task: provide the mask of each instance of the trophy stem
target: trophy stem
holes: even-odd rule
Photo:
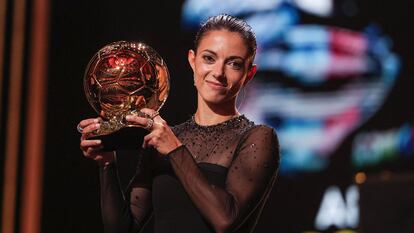
[[[100,122],[100,128],[94,131],[94,135],[98,136],[101,135],[105,135],[110,134],[123,128],[127,127],[128,125],[126,124],[125,117],[128,114],[122,114],[113,117],[108,120],[104,120]]]

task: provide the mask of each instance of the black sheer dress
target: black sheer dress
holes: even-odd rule
[[[259,216],[273,185],[279,165],[279,144],[274,130],[269,127],[255,124],[242,115],[219,124],[211,126],[202,126],[197,124],[193,118],[175,127],[174,132],[183,144],[167,155],[161,155],[151,150],[144,150],[139,152],[140,157],[136,173],[129,186],[127,193],[122,191],[117,174],[117,164],[113,163],[100,169],[102,212],[105,232],[109,233],[138,232],[149,225],[155,233],[224,232],[252,232]]]

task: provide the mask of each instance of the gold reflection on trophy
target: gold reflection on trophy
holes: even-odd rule
[[[118,41],[105,46],[96,53],[90,61],[85,72],[84,79],[84,90],[87,97],[88,101],[94,109],[103,119],[100,129],[95,132],[96,135],[104,135],[112,133],[125,127],[131,127],[134,125],[128,125],[124,117],[129,114],[140,114],[139,110],[143,108],[150,108],[158,112],[167,99],[169,90],[169,75],[167,67],[165,63],[158,53],[151,47],[141,42]]]

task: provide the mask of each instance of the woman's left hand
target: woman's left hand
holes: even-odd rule
[[[151,117],[143,117],[136,115],[127,115],[126,120],[130,123],[139,127],[145,128],[151,132],[144,137],[143,148],[146,148],[150,146],[154,147],[161,154],[165,155],[182,145],[182,144],[172,131],[165,120],[163,120],[153,109],[144,108],[140,111]],[[153,123],[150,122],[153,121]]]

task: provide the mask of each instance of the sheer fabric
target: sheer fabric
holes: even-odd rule
[[[153,213],[154,232],[160,233],[173,232],[251,232],[259,215],[273,184],[279,164],[279,144],[274,130],[269,127],[255,124],[242,115],[219,124],[211,126],[202,126],[197,124],[193,118],[175,127],[174,132],[183,144],[175,150],[164,156],[149,150],[137,152],[140,156],[137,172],[133,179],[127,192],[122,192],[117,177],[117,166],[113,164],[101,169],[101,189],[102,211],[105,231],[109,233],[116,232],[138,232],[148,217]]]

